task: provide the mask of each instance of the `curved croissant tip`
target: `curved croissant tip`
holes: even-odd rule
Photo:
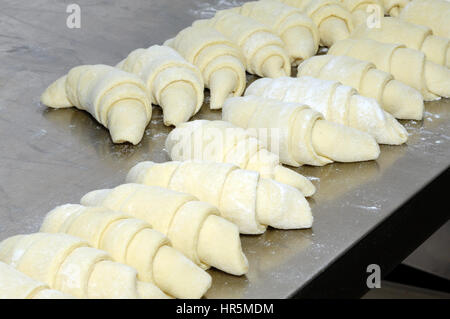
[[[422,120],[424,111],[423,95],[417,90],[403,83],[396,80],[391,80],[385,86],[382,99],[384,109],[398,119],[403,119]]]
[[[186,122],[194,115],[197,104],[197,97],[193,87],[188,83],[179,81],[181,82],[172,83],[161,92],[160,103],[163,110],[163,121],[166,126],[176,126],[179,124]]]
[[[274,179],[279,182],[289,185],[298,189],[302,192],[305,197],[310,197],[316,192],[316,188],[312,182],[308,179],[302,175],[288,168],[281,165],[275,166],[274,175]]]
[[[150,161],[144,161],[138,163],[134,166],[131,168],[126,177],[126,183],[141,183],[141,179],[140,177],[142,173],[155,164],[154,162]]]
[[[447,98],[450,97],[450,69],[442,65],[437,64],[426,60],[425,65],[425,69],[424,73],[425,77],[425,81],[427,85],[429,91],[435,95]]]
[[[316,188],[313,183],[309,181],[309,185],[308,186],[304,186],[300,189],[305,197],[309,197],[313,196],[316,192]]]
[[[153,284],[148,282],[137,281],[136,285],[137,293],[137,294],[140,299],[172,299],[174,298],[170,296],[161,291],[160,289]]]
[[[53,233],[58,232],[61,226],[69,216],[84,208],[84,206],[77,204],[67,204],[61,205],[56,207],[48,213],[45,217],[40,229],[40,232],[44,232]]]
[[[71,102],[67,98],[65,87],[67,75],[64,75],[52,83],[47,88],[42,94],[40,98],[41,103],[49,107],[56,108],[65,108],[73,106]]]
[[[415,99],[415,96],[409,96],[405,99],[410,102],[408,104],[404,106],[405,112],[407,113],[404,118],[406,119],[419,120],[419,121],[423,119],[424,112],[425,108],[423,98],[423,96],[417,91],[418,96]],[[402,118],[401,116],[400,119]]]
[[[144,135],[145,129],[150,119],[147,116],[145,106],[140,101],[134,100],[121,100],[113,105],[109,110],[108,115],[108,124],[107,126],[110,132],[111,137],[114,143],[122,143],[129,142],[135,145],[139,143]]]
[[[380,143],[385,144],[396,145],[400,145],[406,143],[408,139],[408,133],[404,126],[399,123],[394,117],[391,116],[387,119],[386,124],[386,138],[385,143],[378,141]]]
[[[13,251],[16,245],[27,235],[23,234],[18,234],[20,235],[15,235],[7,238],[1,241],[0,242],[0,260],[5,263],[10,264],[8,263],[12,262],[12,258],[11,254]]]
[[[378,144],[374,137],[368,133],[358,130],[354,128],[348,127],[335,123],[322,120],[317,120],[312,131],[312,137],[313,145],[317,153],[323,156],[331,159],[337,162],[352,162],[365,161],[377,159],[380,153],[380,149]]]
[[[248,272],[248,261],[245,255],[242,251],[239,229],[237,225],[228,220],[216,215],[209,215],[204,222],[198,241],[198,251],[200,256],[210,265],[227,273],[238,276],[243,275]],[[213,240],[216,238],[221,238],[220,241]],[[224,256],[228,257],[225,259],[222,257]]]
[[[149,274],[158,287],[162,289],[165,292],[177,298],[197,299],[202,297],[207,291],[210,288],[212,280],[210,275],[199,266],[180,251],[168,245],[163,245],[157,250],[153,259],[153,271]],[[184,285],[180,284],[180,273],[182,276],[182,281],[195,283],[195,285]],[[174,276],[169,278],[166,275],[174,272]]]
[[[86,206],[102,206],[102,203],[111,191],[111,189],[101,189],[99,190],[95,190],[88,193],[83,196],[80,201],[80,204]]]
[[[288,212],[286,218],[286,228],[284,224],[278,225],[275,227],[282,229],[304,229],[311,228],[313,224],[313,217],[311,209],[309,204],[301,192],[296,189],[291,187],[292,190],[289,196],[286,197],[283,203],[284,210]]]
[[[350,37],[350,32],[347,25],[345,21],[339,18],[335,17],[329,17],[323,21],[319,26],[319,30],[321,41],[325,47],[329,47],[339,41],[346,39]]]
[[[277,56],[273,56],[269,58],[263,63],[261,70],[264,77],[272,78],[276,78],[286,76],[288,76],[284,68],[284,61],[281,57]]]
[[[284,203],[285,209],[290,212],[288,215],[289,216],[290,226],[289,228],[296,229],[304,229],[311,228],[313,224],[313,217],[312,212],[310,206],[308,202],[305,198],[302,192],[292,187],[287,187],[291,189],[288,191],[290,196],[286,196]]]
[[[257,215],[260,222],[279,229],[298,229],[311,227],[313,219],[310,207],[308,202],[301,191],[293,187],[270,179],[260,178],[258,186],[257,201]]]
[[[40,101],[43,105],[52,107],[51,106],[53,103],[53,99],[52,101],[51,94],[47,91],[49,91],[49,88],[47,88],[41,95],[40,97]]]
[[[366,148],[360,155],[361,159],[358,161],[367,161],[379,159],[378,158],[381,152],[380,147],[376,140],[369,134],[367,134],[366,143],[365,142]]]
[[[228,97],[232,96],[237,87],[238,79],[235,73],[232,69],[226,68],[215,71],[212,75],[211,74],[209,88],[210,86],[210,109],[221,109],[225,101]]]
[[[282,38],[286,45],[286,49],[294,65],[298,65],[304,60],[312,56],[317,52],[318,48],[318,43],[315,43],[313,36],[310,30],[305,27],[301,26],[297,26],[287,30],[287,31],[283,33]]]

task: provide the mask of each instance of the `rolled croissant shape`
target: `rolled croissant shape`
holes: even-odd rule
[[[41,96],[41,103],[53,108],[64,108],[74,106],[79,109],[87,111],[99,122],[109,130],[114,143],[120,143],[129,142],[133,144],[139,143],[143,136],[146,127],[151,119],[152,109],[145,85],[139,77],[107,65],[82,65],[71,69],[67,75],[60,78],[50,85]]]
[[[246,78],[244,62],[244,58],[238,46],[228,39],[221,33],[207,26],[193,26],[180,31],[175,38],[167,40],[164,44],[170,46],[176,50],[189,62],[198,67],[202,74],[205,86],[210,89],[211,94],[210,109],[220,109],[225,99],[230,96],[241,96],[246,86]]]
[[[397,118],[402,119],[410,119],[421,120],[423,116],[424,106],[423,97],[419,91],[399,81],[393,79],[392,75],[383,71],[376,69],[375,65],[369,62],[360,60],[346,56],[321,55],[310,58],[302,63],[298,68],[297,77],[309,76],[324,80],[336,81],[354,88],[363,96],[376,99],[383,109]]]
[[[120,298],[169,298],[160,289],[150,283],[143,282],[138,280],[136,270],[126,265],[111,261],[111,257],[104,251],[89,247],[88,243],[80,238],[65,234],[35,233],[34,234],[13,236],[0,243],[0,260],[22,272],[37,281],[43,282],[51,288],[79,298],[109,298],[113,299]]]
[[[397,145],[406,142],[408,134],[403,126],[395,120],[393,116],[383,110],[377,102],[373,99],[364,97],[357,94],[356,90],[348,86],[343,85],[336,81],[330,81],[313,78],[309,76],[302,76],[298,78],[282,78],[274,80],[266,79],[261,79],[254,82],[249,86],[246,92],[246,96],[258,96],[268,99],[273,99],[285,102],[293,103],[306,104],[316,111],[321,113],[325,120],[356,129],[368,133],[374,137],[378,143]]]
[[[50,289],[49,286],[44,283],[35,280],[12,267],[0,261],[0,299],[69,299],[73,297],[56,290]]]
[[[262,77],[272,77],[289,76],[291,72],[291,68],[289,56],[284,48],[284,44],[281,38],[276,35],[269,27],[255,20],[236,13],[232,10],[228,10],[218,11],[212,19],[204,20],[198,20],[193,23],[193,26],[207,26],[213,28],[223,34],[234,43],[239,46],[245,58],[245,64],[247,72],[258,75]]]
[[[166,140],[166,149],[170,155],[172,160],[178,161],[195,160],[200,160],[233,164],[243,169],[252,170],[259,172],[263,178],[273,179],[277,181],[297,188],[306,196],[312,196],[315,191],[314,185],[305,177],[287,168],[283,167],[280,163],[278,155],[270,152],[263,146],[261,142],[245,130],[230,123],[223,121],[219,121],[197,120],[183,124],[171,131]]]
[[[137,270],[139,280],[153,283],[165,292],[177,298],[201,298],[211,285],[211,277],[182,254],[170,246],[169,239],[161,233],[152,229],[149,224],[124,213],[98,207],[87,207],[80,205],[68,204],[57,207],[47,214],[40,231],[50,233],[64,233],[82,238],[87,241],[91,246],[108,252],[114,260],[129,265]]]
[[[248,262],[242,251],[238,228],[233,224],[218,216],[219,212],[214,206],[197,200],[194,196],[160,187],[135,184],[124,184],[112,189],[106,189],[94,191],[87,194],[81,199],[81,204],[89,206],[102,206],[115,211],[119,210],[146,222],[169,238],[173,246],[195,263],[205,269],[211,266],[235,275],[245,274],[248,270]],[[181,273],[185,279],[180,282],[189,286],[189,281],[193,285],[199,285]],[[179,277],[174,274],[167,274],[171,276]]]
[[[348,38],[353,29],[353,19],[352,15],[342,4],[339,0],[279,0],[279,1],[291,6],[301,9],[304,12],[310,17],[319,29],[320,41],[322,45],[328,47],[340,40]]]
[[[382,1],[384,8],[385,14],[386,14],[392,17],[396,17],[400,15],[400,13],[403,9],[411,0],[384,0]]]
[[[180,123],[188,121],[191,117],[199,111],[203,103],[203,97],[204,85],[202,76],[198,68],[184,59],[178,52],[167,46],[154,45],[146,49],[137,49],[133,51],[122,61],[116,66],[123,70],[138,75],[146,85],[150,97],[153,104],[159,105],[163,108],[164,122],[165,125],[176,125]]]
[[[277,142],[266,145],[271,152],[277,146],[281,162],[285,164],[296,166],[307,164],[317,166],[322,166],[334,161],[345,162],[353,162],[377,159],[379,152],[379,146],[371,135],[361,131],[323,120],[323,115],[302,104],[292,103],[249,95],[245,97],[228,99],[224,105],[222,118],[242,128],[267,129],[268,140]],[[260,134],[260,130],[255,130],[254,134]]]
[[[340,0],[343,4],[351,13],[353,17],[353,23],[355,27],[361,24],[368,24],[369,19],[373,17],[374,22],[378,19],[382,18],[384,15],[384,6],[381,0]]]
[[[416,25],[397,18],[387,17],[380,19],[380,28],[370,28],[365,24],[359,25],[353,32],[351,36],[353,38],[359,39],[363,38],[370,39],[381,42],[402,44],[409,48],[421,51],[423,52],[428,60],[435,63],[449,67],[450,65],[450,41],[449,39],[433,35],[432,30],[424,26]]]
[[[318,28],[310,18],[304,13],[300,9],[289,6],[275,0],[259,0],[245,3],[242,7],[233,8],[237,13],[255,20],[270,27],[273,32],[275,33],[284,41],[286,50],[291,60],[291,64],[297,65],[301,61],[312,56],[317,52],[320,39]]]
[[[450,2],[443,0],[413,0],[403,8],[399,17],[404,20],[414,24],[423,25],[431,28],[434,34],[446,38],[450,38],[450,24],[448,21],[450,14]]]
[[[127,181],[149,185],[164,187],[177,191],[188,193],[219,208],[221,216],[236,224],[242,234],[262,234],[268,225],[281,229],[295,229],[311,227],[313,219],[309,205],[300,191],[293,187],[260,177],[258,172],[240,169],[236,166],[231,164],[199,161],[192,161],[178,162],[174,161],[159,164],[151,162],[142,162],[133,167],[128,174]]]
[[[368,39],[347,39],[338,42],[330,48],[328,53],[334,55],[344,55],[373,63],[378,69],[392,74],[394,78],[420,91],[426,101],[437,100],[440,96],[445,97],[450,97],[450,69],[446,67],[426,60],[424,53],[420,51],[408,48],[398,44],[383,43]]]

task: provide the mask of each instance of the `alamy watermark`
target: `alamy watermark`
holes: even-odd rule
[[[381,28],[381,20],[384,15],[384,11],[381,7],[380,5],[372,4],[368,4],[366,8],[366,12],[368,15],[366,20],[366,24],[368,28]]]
[[[74,3],[70,4],[66,7],[66,13],[70,13],[69,14],[66,20],[66,26],[70,29],[77,29],[81,28],[81,8],[78,4]]]
[[[367,278],[366,283],[368,288],[372,289],[375,288],[381,288],[381,269],[379,265],[377,264],[371,264],[367,266],[366,272],[370,274]]]

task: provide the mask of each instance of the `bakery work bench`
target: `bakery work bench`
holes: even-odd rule
[[[215,9],[239,4],[239,1],[162,0],[110,1],[93,2],[85,0],[77,0],[81,10],[81,28],[67,28],[67,2],[43,0],[19,2],[11,0],[3,0],[0,5],[0,145],[0,241],[14,234],[36,232],[46,213],[58,204],[77,203],[86,192],[96,189],[113,187],[123,182],[129,169],[139,161],[148,160],[161,162],[169,159],[164,149],[164,141],[171,128],[163,126],[161,110],[155,106],[152,120],[141,143],[136,146],[112,144],[108,131],[86,113],[74,109],[51,110],[40,104],[39,97],[47,85],[74,66],[82,64],[115,64],[136,48],[160,44],[196,19],[211,16]],[[450,99],[427,103],[424,121],[402,121],[410,134],[408,144],[400,146],[382,146],[379,160],[352,164],[333,164],[322,167],[301,167],[298,171],[311,177],[318,191],[309,201],[314,215],[314,227],[308,230],[286,231],[271,229],[261,236],[242,236],[243,247],[251,265],[247,277],[234,277],[212,269],[213,285],[205,297],[213,298],[359,297],[366,291],[367,267],[372,264],[379,265],[383,277],[449,218],[449,212],[443,192],[449,189],[450,139]],[[220,111],[212,111],[204,106],[194,119],[220,119]]]

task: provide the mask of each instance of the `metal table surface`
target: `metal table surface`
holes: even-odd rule
[[[154,115],[142,142],[138,146],[112,144],[108,132],[86,113],[75,109],[51,110],[39,104],[39,97],[47,85],[74,66],[81,64],[115,64],[135,48],[161,43],[198,18],[211,16],[215,9],[238,5],[238,1],[213,0],[209,1],[191,0],[77,1],[81,8],[81,29],[66,28],[66,7],[73,1],[43,0],[27,1],[1,0],[0,7],[0,240],[12,235],[37,231],[44,215],[57,204],[77,203],[83,194],[94,189],[112,187],[124,181],[125,174],[133,165],[142,160],[165,161],[168,157],[163,148],[165,138],[170,129],[162,125],[160,108],[155,107]],[[383,146],[380,158],[376,161],[351,164],[333,164],[321,168],[303,167],[298,170],[312,178],[318,189],[317,194],[310,200],[315,218],[313,228],[308,230],[288,231],[269,230],[262,236],[242,236],[243,247],[250,263],[250,272],[245,277],[233,277],[212,269],[213,285],[206,298],[282,298],[292,296],[327,272],[331,265],[349,252],[364,238],[391,216],[393,212],[426,185],[448,168],[450,161],[450,100],[443,100],[426,104],[426,115],[423,121],[405,121],[410,136],[407,146]],[[205,105],[196,118],[220,119],[220,111],[209,111]],[[423,212],[425,218],[434,211]]]

